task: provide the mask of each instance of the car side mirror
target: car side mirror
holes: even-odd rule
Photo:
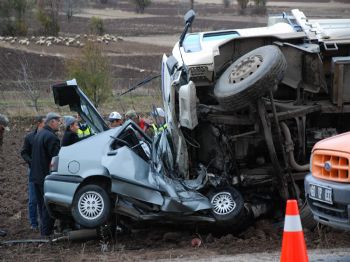
[[[192,24],[193,21],[195,17],[195,13],[192,9],[190,10],[185,14],[184,18],[185,24]]]

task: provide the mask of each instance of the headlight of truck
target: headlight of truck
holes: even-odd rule
[[[211,81],[211,72],[209,72],[208,66],[204,65],[200,65],[202,66],[194,66],[189,68],[188,73],[189,71],[188,77],[189,75],[189,80],[191,80],[195,82],[198,81],[203,81],[203,80],[207,81]]]

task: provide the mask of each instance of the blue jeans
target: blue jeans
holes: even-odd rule
[[[30,168],[28,171],[28,206],[29,218],[31,227],[36,228],[40,227],[39,226],[38,221],[38,210],[39,212],[39,216],[41,220],[41,209],[38,204],[35,191],[35,186],[33,182],[30,182]]]

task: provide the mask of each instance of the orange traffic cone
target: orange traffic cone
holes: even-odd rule
[[[299,213],[297,202],[296,200],[288,200],[287,202],[284,228],[282,245],[282,249],[280,261],[283,262],[307,262],[308,258],[305,241],[300,218]]]

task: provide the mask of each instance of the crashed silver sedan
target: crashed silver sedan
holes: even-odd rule
[[[147,220],[201,222],[216,223],[220,226],[231,225],[238,222],[237,211],[242,212],[243,206],[239,193],[231,187],[215,188],[218,181],[207,172],[204,166],[199,166],[196,179],[180,179],[175,172],[176,165],[173,151],[174,147],[168,129],[151,139],[131,120],[127,121],[120,127],[108,130],[106,124],[88,99],[73,80],[52,87],[56,103],[62,106],[69,105],[71,109],[79,112],[92,128],[96,134],[73,145],[61,148],[58,156],[53,158],[51,165],[51,174],[45,178],[45,201],[52,216],[66,221],[73,217],[75,222],[84,227],[92,228],[107,224],[114,213],[138,221]]]

